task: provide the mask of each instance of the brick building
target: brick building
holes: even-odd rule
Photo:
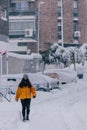
[[[44,4],[42,6],[41,4],[40,15],[40,46],[41,50],[45,50],[49,47],[50,43],[52,43],[57,42],[63,44],[61,45],[66,45],[66,44],[70,45],[74,44],[82,44],[87,42],[87,1],[77,0],[44,0]],[[40,1],[42,0],[38,0],[38,4]]]
[[[82,44],[86,42],[87,42],[87,37],[86,39],[87,32],[87,28],[86,30],[87,26],[86,22],[87,20],[87,1],[77,0],[62,0],[63,14],[63,29],[64,43],[77,43]],[[58,2],[61,2],[61,0],[58,0]],[[58,7],[60,8],[60,3]],[[59,20],[59,17],[58,18]]]
[[[57,29],[57,23],[58,25],[57,21],[58,13],[57,14],[58,10],[58,0],[44,0],[44,4],[41,4],[40,7],[38,6],[39,8],[38,7],[38,11],[40,11],[40,19],[39,17],[40,23],[39,21],[40,25],[39,23],[40,35],[40,50],[43,51],[49,49],[49,48],[51,44],[51,43],[58,42]],[[38,4],[39,6],[39,4],[41,1],[42,0],[38,0]]]

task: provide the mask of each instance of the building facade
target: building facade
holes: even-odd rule
[[[8,34],[9,29],[8,24],[8,0],[0,0],[0,41],[8,42],[6,41],[8,41],[8,37],[9,33]]]
[[[44,51],[49,49],[50,45],[55,42],[58,42],[58,38],[57,33],[58,33],[57,31],[57,27],[58,21],[57,23],[58,13],[58,0],[44,0],[44,3],[43,4],[39,4],[41,3],[41,0],[36,1],[38,2],[37,5],[38,3],[39,18],[40,23],[39,21],[39,27],[40,35],[39,37],[40,45],[39,47],[40,51]]]
[[[86,21],[87,17],[87,6],[86,8],[87,4],[87,1],[75,0],[58,0],[58,32],[61,32],[59,33],[58,34],[58,42],[59,42],[63,39],[63,42],[66,43],[73,43],[82,44],[86,42],[87,42],[86,33],[87,35],[87,29],[86,31],[87,26],[86,22],[87,20]],[[61,21],[63,22],[61,25]],[[62,10],[61,8],[62,6]],[[62,11],[62,15],[61,13]],[[62,31],[63,29],[63,33]],[[63,34],[63,37],[62,36]]]
[[[9,27],[8,24],[9,26],[8,17],[8,4],[9,6],[8,0],[0,0],[0,75],[5,74],[6,74],[6,54],[8,42],[9,36]]]
[[[86,5],[87,7],[87,1],[77,0],[31,0],[10,0],[9,5],[10,5],[9,12],[9,36],[10,40],[9,44],[11,48],[11,51],[19,52],[21,51],[22,53],[29,52],[35,52],[44,51],[49,49],[52,43],[56,42],[62,44],[62,46],[66,44],[82,44],[87,42],[87,36],[86,38],[87,30],[87,10]]]
[[[37,50],[37,14],[36,16],[37,11],[36,4],[35,0],[30,0],[32,1],[26,0],[10,0],[9,3],[9,41],[10,51],[12,51],[20,53],[20,52],[23,53],[27,53],[27,51],[31,50],[32,52],[36,52]]]
[[[41,19],[40,24],[41,31],[40,29],[41,34],[40,38],[41,42],[40,41],[41,46],[41,50],[43,50],[47,49],[47,46],[48,44],[56,42],[62,44],[62,46],[66,45],[66,44],[70,45],[74,44],[78,44],[80,45],[86,43],[87,43],[87,1],[77,0],[46,0],[46,1],[44,0],[44,5],[42,5],[41,9]],[[44,43],[48,43],[47,45]],[[40,3],[41,0],[39,0]]]

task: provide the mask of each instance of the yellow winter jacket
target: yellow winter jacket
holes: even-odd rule
[[[31,86],[33,87],[30,88],[27,86],[22,88],[20,87],[19,86],[16,92],[15,100],[18,101],[19,97],[21,99],[28,99],[34,97],[32,96],[36,97],[36,92],[35,87]]]

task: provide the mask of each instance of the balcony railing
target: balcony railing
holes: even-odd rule
[[[23,30],[9,30],[9,37],[12,38],[16,38],[20,37],[24,38],[25,36],[25,31]],[[34,39],[37,39],[37,31],[33,31],[33,32],[32,36],[28,36]]]
[[[9,11],[9,15],[11,16],[24,15],[37,15],[37,9],[29,10],[17,10],[10,8]]]

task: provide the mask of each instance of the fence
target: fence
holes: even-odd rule
[[[11,91],[10,87],[5,87],[1,88],[0,86],[0,102],[4,101],[2,100],[4,99],[8,101],[9,102],[11,102]]]
[[[36,54],[32,53],[31,55],[27,55],[12,53],[8,53],[6,56],[5,54],[2,58],[2,62],[1,64],[1,59],[0,61],[0,65],[2,64],[2,68],[1,66],[0,67],[0,75],[1,73],[2,70],[2,72],[2,74],[7,74],[5,73],[11,74],[26,73],[33,73],[43,71],[43,65],[44,65],[42,61],[42,58],[40,54]],[[3,69],[1,70],[1,68]],[[8,58],[7,56],[8,55]]]

